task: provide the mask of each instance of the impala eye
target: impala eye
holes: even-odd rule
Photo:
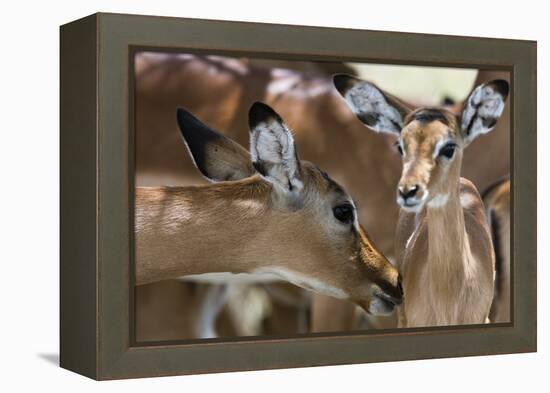
[[[333,211],[334,217],[338,220],[343,223],[348,224],[352,222],[354,218],[354,209],[352,205],[348,203],[337,206],[333,208]]]
[[[446,145],[440,149],[439,154],[440,157],[446,157],[447,159],[451,159],[453,156],[456,148],[456,144],[452,144],[452,143]]]

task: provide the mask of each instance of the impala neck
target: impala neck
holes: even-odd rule
[[[459,179],[446,195],[426,205],[426,212],[428,232],[428,262],[430,278],[429,282],[433,287],[434,292],[438,294],[447,294],[451,297],[456,297],[465,275],[465,264],[468,260],[469,245],[465,228],[464,214],[460,199],[459,188]],[[434,300],[446,301],[442,298]]]
[[[136,281],[138,285],[167,279],[197,274],[221,272],[241,273],[254,271],[259,268],[258,264],[265,260],[270,248],[266,236],[262,235],[270,225],[270,186],[258,176],[244,180],[194,187],[174,187],[138,188],[136,192]],[[252,238],[254,246],[250,246]]]

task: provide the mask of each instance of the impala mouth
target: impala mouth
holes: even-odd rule
[[[374,315],[387,315],[391,314],[396,306],[402,302],[390,296],[383,294],[375,294],[371,300],[368,306],[367,312]]]
[[[424,202],[424,199],[420,200],[409,200],[411,199],[404,200],[403,198],[399,197],[398,196],[397,202],[403,210],[404,210],[408,212],[416,212],[420,211],[423,206]]]
[[[422,194],[419,199],[418,195],[414,197],[404,197],[398,193],[397,200],[398,205],[404,210],[408,212],[419,212],[422,208],[427,200],[430,192],[426,191],[422,191]]]
[[[375,298],[376,297],[380,299],[389,304],[396,306],[400,305],[402,302],[402,298],[398,298],[390,295],[386,293],[382,292],[383,293],[375,294]]]
[[[395,294],[391,294],[387,292],[376,286],[373,292],[372,297],[368,305],[365,309],[369,314],[378,315],[388,315],[392,313],[396,306],[398,306],[402,303],[403,299],[403,294],[400,282],[396,288],[397,290]]]

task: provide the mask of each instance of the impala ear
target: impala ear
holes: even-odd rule
[[[294,140],[291,132],[278,114],[268,106],[262,103],[256,102],[251,107],[249,113],[249,125],[251,134],[250,141],[250,148],[253,164],[256,169],[266,180],[275,185],[281,190],[285,192],[298,192],[302,190],[303,186],[301,175],[301,171],[300,162],[297,156]]]
[[[203,175],[208,179],[215,182],[220,181],[239,180],[253,175],[255,171],[252,165],[249,152],[239,144],[211,129],[200,121],[189,112],[178,107],[177,112],[177,121],[185,143],[191,155],[196,166]]]
[[[356,116],[370,129],[376,132],[395,134],[399,134],[403,126],[403,119],[410,110],[402,103],[398,100],[384,93],[372,83],[365,81],[349,75],[341,74],[337,74],[333,76],[334,86],[346,101],[348,105]]]
[[[493,129],[502,113],[505,105],[505,101],[509,92],[509,84],[504,80],[495,80],[483,84],[475,88],[466,101],[461,118],[461,127],[465,143],[468,144],[480,135],[488,133]]]

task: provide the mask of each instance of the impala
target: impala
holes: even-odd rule
[[[179,106],[187,108],[204,122],[246,147],[249,134],[246,115],[251,104],[258,99],[275,106],[285,120],[293,125],[295,141],[300,147],[300,156],[319,165],[351,194],[359,207],[359,222],[369,231],[369,235],[384,255],[394,257],[394,235],[399,209],[393,198],[401,167],[390,135],[383,137],[374,133],[366,133],[333,86],[331,74],[354,71],[342,64],[282,61],[268,63],[276,68],[265,67],[265,60],[223,58],[206,56],[140,52],[136,57],[136,131],[136,184],[140,186],[157,186],[166,184],[191,185],[203,181],[188,155],[181,153],[181,134],[173,117],[173,108]],[[463,176],[473,181],[479,190],[484,189],[509,171],[509,154],[485,154],[489,151],[500,152],[509,150],[509,106],[505,106],[505,111],[494,130],[488,135],[477,140],[465,153],[462,170]],[[355,315],[355,306],[351,302],[315,294],[312,298],[311,327],[314,331],[345,330],[353,326],[350,315]],[[491,80],[509,77],[508,72],[479,71],[475,85]],[[173,304],[175,308],[185,308],[191,300],[186,296],[175,297],[163,294],[165,304]],[[136,296],[136,307],[140,313],[147,298],[139,295],[148,288],[140,287]],[[394,317],[375,318],[386,327],[395,327]],[[159,296],[171,283],[164,281],[153,285]],[[164,325],[157,325],[158,332],[165,330]],[[221,292],[214,288],[215,293],[228,293],[231,297],[231,291]]]
[[[396,253],[399,270],[402,275],[405,301],[398,311],[399,325],[404,327],[487,323],[494,292],[494,251],[482,201],[473,183],[460,177],[463,149],[479,136],[491,131],[502,113],[508,92],[508,82],[496,80],[478,86],[468,97],[460,117],[439,107],[425,107],[410,111],[397,99],[383,92],[373,84],[347,75],[335,75],[334,81],[335,86],[356,115],[367,127],[376,132],[392,133],[397,136],[396,146],[402,156],[403,170],[397,189],[397,201],[401,208],[396,233]]]
[[[174,278],[205,275],[218,277],[239,274],[250,274],[261,277],[277,277],[306,289],[353,301],[371,313],[389,313],[403,298],[398,272],[374,246],[358,222],[356,208],[346,191],[316,166],[298,158],[292,134],[278,114],[265,104],[255,103],[249,111],[250,153],[238,144],[209,128],[184,109],[178,109],[177,120],[186,145],[199,171],[214,183],[208,185],[179,187],[137,187],[135,220],[136,242],[136,281],[138,285]]]
[[[493,242],[495,249],[495,265],[496,269],[495,294],[491,309],[490,318],[492,322],[511,322],[511,315],[510,311],[511,303],[510,287],[511,283],[510,267],[510,215],[511,211],[510,198],[510,177],[506,176],[487,189],[483,194],[483,200],[486,208],[487,218],[491,231]]]

